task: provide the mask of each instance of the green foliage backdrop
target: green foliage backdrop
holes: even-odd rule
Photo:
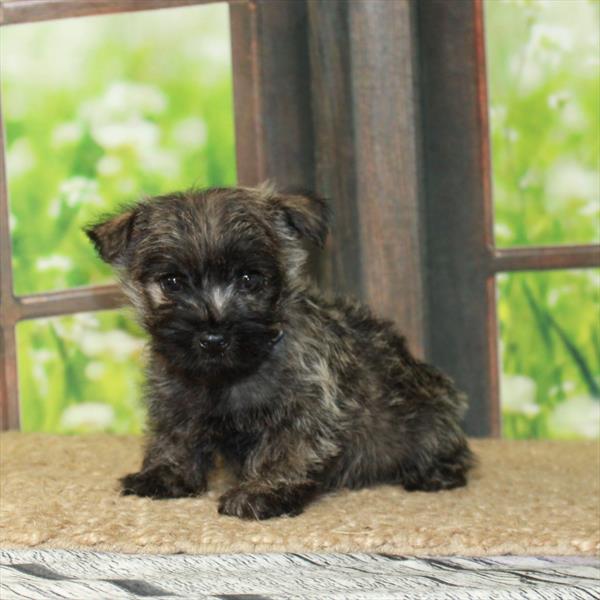
[[[6,124],[16,293],[33,293],[110,281],[110,271],[95,256],[80,228],[92,218],[138,197],[196,185],[232,184],[235,180],[234,143],[227,6],[219,5],[51,22],[4,29],[0,44],[3,107]],[[599,161],[599,3],[588,0],[487,0],[485,4],[497,243],[502,246],[597,242],[600,238]],[[498,279],[504,433],[509,437],[599,437],[600,338],[598,318],[600,275],[596,270],[502,275]],[[144,349],[142,334],[126,310],[24,322],[18,328],[20,378],[24,430],[73,432],[96,430],[140,432],[143,412],[139,399]]]
[[[496,242],[500,246],[598,243],[600,239],[600,3],[588,0],[487,0],[485,4]],[[498,277],[498,304],[502,367],[501,392],[504,434],[508,437],[599,437],[600,433],[600,273],[596,270],[503,274]]]
[[[4,29],[0,42],[3,105],[7,135],[7,156],[16,293],[32,293],[106,282],[111,278],[110,269],[98,260],[81,228],[91,220],[139,197],[192,186],[225,185],[235,183],[234,141],[228,9],[223,5],[50,22]],[[143,345],[142,333],[126,310],[23,322],[17,327],[23,429],[30,430],[73,432],[101,429],[116,432],[140,432],[143,414],[139,399]]]

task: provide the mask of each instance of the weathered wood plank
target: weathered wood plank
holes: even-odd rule
[[[290,185],[312,187],[314,167],[309,85],[309,70],[306,2],[300,0],[296,2],[250,2],[244,5],[234,5],[230,7],[238,180],[242,185],[254,185],[269,178],[282,187]]]
[[[63,315],[84,312],[115,309],[127,304],[127,300],[117,285],[106,285],[108,286],[85,287],[33,295],[17,298],[18,319],[28,319]]]
[[[5,144],[1,104],[0,106],[0,429],[19,429],[19,413],[15,327],[16,319],[15,309],[16,303],[13,293],[13,286],[10,229],[5,157]]]
[[[406,0],[387,2],[383,0],[315,0],[309,3],[311,31],[312,105],[314,111],[317,190],[332,199],[335,225],[322,275],[325,284],[329,289],[354,295],[369,303],[379,315],[393,319],[406,334],[412,348],[419,356],[424,353],[424,330],[423,243],[419,222],[420,190],[417,126],[418,103],[414,69],[415,51],[414,4]]]
[[[497,327],[495,304],[495,283],[488,261],[493,245],[486,82],[481,0],[450,2],[443,0],[423,0],[417,4],[419,36],[421,97],[422,101],[423,178],[425,185],[425,217],[427,246],[428,358],[451,375],[470,397],[470,409],[466,419],[466,428],[470,435],[498,435],[500,430],[498,384]]]
[[[600,267],[600,245],[581,245],[579,246],[532,247],[507,248],[497,249],[490,257],[489,269],[495,272],[525,270],[558,269],[572,269]]]
[[[6,25],[85,16],[99,15],[113,13],[138,11],[213,3],[223,0],[4,0],[0,6],[0,25]],[[246,0],[224,0],[230,2],[244,1]]]

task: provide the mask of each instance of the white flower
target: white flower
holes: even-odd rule
[[[490,121],[494,127],[499,126],[505,121],[507,114],[507,109],[505,105],[493,104],[495,105],[490,105],[489,114],[490,112]]]
[[[54,269],[62,271],[68,271],[73,267],[73,262],[70,258],[60,255],[53,255],[51,256],[37,259],[36,264],[36,269],[39,271],[45,271]]]
[[[92,361],[87,364],[84,372],[87,378],[94,381],[99,380],[103,377],[106,371],[106,368],[104,363],[97,361]]]
[[[22,175],[32,169],[35,165],[36,161],[35,156],[30,143],[26,138],[19,138],[13,142],[7,152],[6,158],[7,164],[7,171],[12,177],[16,177]]]
[[[597,170],[586,169],[576,162],[564,160],[556,163],[550,171],[546,180],[545,187],[548,200],[553,198],[560,201],[568,200],[574,198],[588,200],[592,207],[600,208],[600,175]]]
[[[536,384],[531,378],[520,375],[511,375],[503,374],[501,377],[501,404],[503,412],[517,413],[532,417],[539,413],[540,409],[539,405],[535,403],[536,391]]]
[[[572,101],[573,97],[572,93],[565,90],[563,90],[550,95],[547,100],[548,106],[553,109],[558,109],[563,107],[567,103]]]
[[[167,105],[167,99],[164,93],[156,87],[149,85],[128,81],[114,82],[106,92],[101,101],[110,113],[127,113],[138,112],[145,114],[156,115],[164,111]]]
[[[600,292],[600,272],[595,269],[585,269],[580,272],[582,277],[593,287],[598,289]]]
[[[64,429],[103,429],[109,426],[114,420],[114,410],[110,405],[98,402],[86,402],[72,405],[66,408],[61,417],[61,424]]]
[[[495,237],[501,240],[507,240],[511,238],[512,234],[512,230],[507,224],[499,222],[495,222],[494,225],[494,231]]]
[[[136,181],[130,178],[126,178],[122,179],[119,179],[117,185],[118,190],[121,194],[126,195],[133,195],[138,189],[138,185],[137,187]]]
[[[597,72],[597,69],[600,65],[600,58],[597,56],[592,55],[592,56],[587,57],[584,62],[585,65],[589,67],[595,72]]]
[[[575,382],[569,381],[563,381],[561,384],[553,386],[549,389],[549,394],[553,396],[557,395],[560,393],[567,394],[575,390],[576,386]]]
[[[47,213],[49,217],[55,218],[59,215],[61,208],[62,204],[60,200],[57,198],[53,198],[50,202],[48,206]]]
[[[29,354],[33,363],[44,364],[52,359],[56,357],[56,353],[45,349],[35,350],[31,349]]]
[[[560,110],[563,123],[568,129],[575,130],[585,130],[588,126],[587,120],[579,104],[570,91],[564,90],[550,95],[547,100],[549,107],[555,110]]]
[[[520,87],[520,91],[525,94],[530,93],[541,85],[545,80],[546,74],[544,69],[538,61],[528,58],[524,59],[517,55],[512,58],[510,65],[512,78],[519,77]]]
[[[97,162],[96,169],[99,174],[103,176],[112,176],[117,174],[121,170],[122,166],[122,161],[118,157],[110,155],[105,155]]]
[[[140,165],[142,169],[150,173],[159,172],[163,175],[172,178],[178,177],[180,170],[180,166],[179,162],[174,154],[169,152],[148,146],[143,149],[140,155]]]
[[[99,324],[98,318],[92,313],[78,313],[71,317],[44,319],[39,319],[34,321],[42,326],[50,326],[54,328],[57,334],[65,340],[80,343],[81,339],[90,332],[98,328]]]
[[[504,131],[506,137],[509,142],[515,142],[520,138],[520,134],[519,131],[513,128],[505,128]]]
[[[48,394],[49,388],[49,384],[48,377],[47,373],[42,364],[38,363],[32,365],[32,371],[33,379],[35,380],[38,392],[42,395]]]
[[[93,139],[101,146],[106,149],[113,149],[123,147],[132,147],[137,151],[141,151],[150,146],[154,146],[158,142],[160,133],[158,128],[155,124],[137,117],[133,117],[126,121],[122,122],[106,123],[93,125],[91,132]]]
[[[98,182],[82,176],[75,176],[62,182],[59,188],[59,193],[62,200],[64,200],[69,207],[73,207],[82,204],[101,204],[101,199],[98,192]],[[53,202],[50,206],[51,211],[57,210]]]
[[[82,331],[89,329],[94,330],[98,329],[100,325],[100,322],[96,313],[79,313],[72,316],[73,327],[79,328]]]
[[[207,137],[207,129],[205,121],[198,117],[189,117],[179,121],[174,128],[173,133],[174,140],[183,147],[190,148],[200,148],[205,145]]]
[[[98,47],[98,24],[92,19],[83,19],[74,27],[70,20],[52,22],[51,26],[40,27],[38,24],[26,27],[4,28],[1,35],[3,44],[2,63],[3,75],[19,82],[19,87],[28,86],[36,90],[50,87],[62,90],[80,85],[81,73],[89,69],[90,54]]]
[[[579,131],[586,134],[590,126],[589,122],[582,109],[579,103],[575,101],[572,101],[565,105],[562,111],[562,121],[566,130]]]
[[[134,337],[120,330],[112,330],[105,332],[87,332],[81,339],[81,348],[84,353],[89,356],[95,356],[106,353],[113,357],[118,361],[124,361],[133,354],[141,352],[144,346],[143,340]]]
[[[209,84],[219,80],[227,73],[231,63],[231,53],[229,40],[223,35],[206,33],[203,35],[197,35],[186,37],[182,42],[180,50],[187,58],[207,66],[198,74],[202,78],[203,82]]]
[[[111,84],[104,94],[81,104],[78,114],[83,121],[95,125],[124,122],[134,118],[140,119],[144,116],[152,116],[162,113],[167,105],[167,98],[164,93],[154,86],[128,81],[122,81]]]
[[[560,291],[558,289],[554,288],[555,289],[552,289],[548,295],[548,302],[549,306],[554,307],[555,307],[562,295]]]
[[[533,170],[529,169],[519,181],[518,183],[519,189],[523,190],[528,189],[534,186],[539,184],[539,177],[537,173]]]
[[[600,200],[589,198],[581,207],[578,211],[580,215],[587,217],[591,217],[596,219],[596,233],[597,237],[600,234],[598,218],[600,215]]]
[[[598,439],[600,436],[600,402],[590,397],[584,396],[576,396],[568,399],[556,407],[548,420],[549,427],[554,436],[565,438],[581,437],[591,439]]]
[[[37,391],[42,395],[48,394],[49,388],[49,383],[48,372],[44,366],[48,362],[56,358],[56,353],[48,350],[35,350],[31,349],[30,353],[32,368],[32,374],[37,386]]]
[[[53,130],[52,137],[52,142],[55,147],[71,144],[78,142],[83,134],[83,128],[81,124],[77,122],[72,121],[70,122],[65,122],[60,124]]]
[[[573,49],[573,35],[569,28],[560,26],[541,23],[535,23],[531,30],[531,37],[529,43],[529,51],[533,52],[546,49],[557,49],[565,52]]]
[[[519,78],[521,92],[528,93],[534,90],[545,81],[548,69],[556,69],[564,60],[564,54],[573,50],[573,36],[570,28],[538,22],[532,26],[530,37],[522,52],[513,56],[510,65],[511,73]]]

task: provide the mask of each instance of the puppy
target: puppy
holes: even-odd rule
[[[466,402],[450,380],[435,368],[414,358],[392,324],[378,319],[362,306],[343,300],[329,301],[312,289],[303,272],[306,259],[305,240],[322,245],[328,232],[325,201],[306,192],[280,192],[267,188],[216,188],[176,193],[145,200],[86,229],[101,258],[116,268],[123,286],[151,340],[145,396],[148,408],[148,438],[141,470],[122,478],[122,493],[157,498],[171,498],[200,495],[207,490],[207,475],[218,452],[236,472],[240,483],[219,498],[219,513],[253,520],[300,513],[314,496],[327,490],[362,487],[382,483],[400,484],[407,490],[437,491],[464,485],[473,458],[459,424]]]

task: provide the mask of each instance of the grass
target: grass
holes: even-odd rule
[[[0,40],[3,108],[7,135],[7,157],[16,293],[23,294],[102,283],[112,280],[111,270],[98,259],[81,228],[91,220],[139,197],[187,187],[232,184],[236,181],[235,167],[228,8],[220,5],[49,22],[5,29]],[[23,430],[73,432],[101,429],[113,432],[140,432],[143,418],[140,395],[143,336],[126,310],[23,322],[17,328]]]
[[[600,112],[599,42],[600,4],[586,0],[489,0],[485,3],[496,241],[499,246],[518,246],[598,243],[600,239]],[[596,270],[505,274],[498,277],[498,307],[502,365],[501,394],[504,436],[512,438],[559,437],[563,438],[596,437],[600,436],[600,319],[600,273]]]

